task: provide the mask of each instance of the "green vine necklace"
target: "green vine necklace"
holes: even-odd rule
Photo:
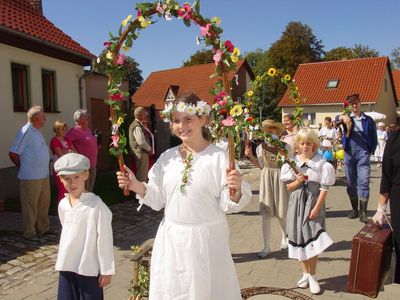
[[[189,174],[192,167],[193,158],[193,154],[186,149],[185,146],[181,145],[179,148],[181,152],[186,151],[186,153],[190,153],[186,156],[186,159],[182,159],[184,167],[183,171],[182,172],[182,180],[179,189],[181,193],[184,193],[185,187],[187,183],[189,180]]]

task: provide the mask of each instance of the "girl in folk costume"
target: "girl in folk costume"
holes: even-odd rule
[[[185,299],[230,300],[241,299],[238,281],[229,246],[229,232],[225,214],[239,211],[248,203],[252,196],[250,186],[242,178],[238,170],[228,170],[228,154],[222,149],[210,143],[205,131],[211,106],[202,101],[194,94],[186,94],[179,97],[175,102],[167,104],[163,114],[164,120],[170,121],[173,133],[182,140],[182,144],[164,152],[150,170],[148,183],[139,182],[131,171],[125,166],[126,173],[116,172],[120,188],[128,187],[137,194],[140,204],[145,204],[156,210],[165,209],[165,214],[157,233],[154,244],[151,261],[149,296],[151,300]],[[234,195],[230,196],[229,189],[235,189]]]
[[[281,135],[281,140],[286,143],[286,149],[287,147],[289,157],[293,156],[297,153],[295,147],[294,148],[295,138],[297,133],[299,129],[297,125],[295,124],[294,120],[294,116],[291,114],[287,114],[283,116],[283,123],[285,126],[285,130],[282,136]]]
[[[311,293],[316,294],[320,293],[320,289],[316,275],[316,270],[318,255],[321,253],[333,243],[331,239],[325,230],[325,199],[330,186],[334,184],[335,180],[335,172],[333,166],[329,163],[321,156],[316,154],[319,144],[318,138],[315,132],[311,129],[301,129],[296,136],[295,145],[299,151],[298,155],[294,157],[294,162],[301,173],[297,174],[290,168],[288,164],[283,165],[281,171],[281,179],[287,183],[287,187],[291,194],[289,200],[287,219],[287,227],[289,258],[298,259],[301,263],[303,274],[302,278],[298,281],[297,286],[303,288],[310,287]]]
[[[280,179],[280,171],[276,155],[266,150],[266,144],[262,143],[256,147],[257,159],[253,154],[251,150],[251,146],[246,147],[245,153],[254,164],[261,169],[262,169],[260,183],[260,195],[259,199],[260,203],[260,213],[262,216],[262,227],[264,242],[264,247],[259,254],[259,258],[265,258],[271,251],[269,244],[271,228],[271,217],[277,217],[279,222],[282,233],[280,249],[287,249],[286,226],[286,217],[288,204],[289,194],[285,185]],[[284,125],[281,123],[276,123],[275,121],[267,119],[262,122],[262,126],[264,131],[273,135],[277,140],[282,133]]]

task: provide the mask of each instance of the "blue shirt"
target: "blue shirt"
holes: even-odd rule
[[[31,123],[27,123],[18,131],[13,144],[10,148],[10,152],[18,154],[20,158],[20,167],[18,173],[18,178],[30,180],[35,179],[42,179],[49,176],[49,162],[50,160],[49,149],[41,132],[34,127],[33,127]]]

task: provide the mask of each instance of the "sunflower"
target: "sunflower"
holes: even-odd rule
[[[300,103],[300,100],[298,99],[294,99],[294,102],[296,105]]]
[[[249,97],[252,97],[254,94],[255,93],[251,90],[247,92],[247,96]]]
[[[290,81],[291,80],[291,76],[288,74],[287,73],[284,77],[284,78],[286,81]]]
[[[269,68],[267,72],[268,76],[273,77],[276,75],[277,71],[275,68],[271,67],[272,68]]]

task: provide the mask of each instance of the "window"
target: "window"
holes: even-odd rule
[[[26,111],[29,109],[30,103],[29,79],[29,71],[28,66],[20,64],[15,63],[11,63],[12,82],[13,100],[14,112]]]
[[[310,124],[311,125],[316,125],[316,113],[303,113],[303,121],[308,120],[308,121]]]
[[[42,70],[42,85],[43,103],[43,107],[44,111],[49,112],[57,112],[56,92],[55,73],[56,72],[43,69]]]
[[[339,80],[328,80],[326,87],[326,88],[330,89],[337,88],[338,86]]]

